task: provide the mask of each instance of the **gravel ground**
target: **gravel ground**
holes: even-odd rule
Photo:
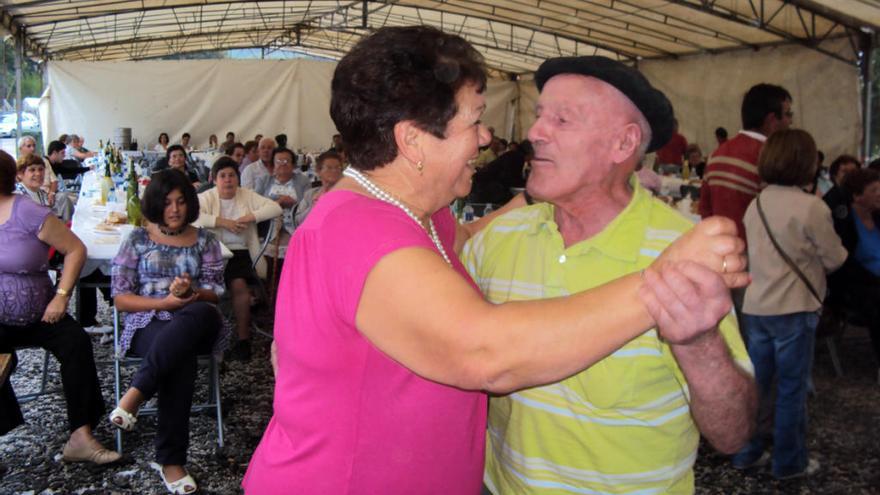
[[[827,350],[822,343],[818,345],[814,376],[816,392],[809,401],[811,419],[808,440],[812,454],[822,463],[821,471],[809,479],[781,482],[773,481],[766,468],[744,473],[730,468],[727,458],[703,445],[696,466],[697,494],[880,494],[880,388],[867,334],[863,329],[850,329],[839,346],[846,374],[842,379],[834,376]],[[64,404],[59,394],[50,394],[23,405],[26,424],[0,438],[0,460],[7,468],[0,481],[0,494],[134,494],[165,493],[157,475],[150,468],[156,424],[154,417],[144,417],[138,422],[136,430],[123,436],[126,459],[122,465],[104,468],[65,464],[60,461],[60,453],[67,436]],[[248,363],[233,362],[225,363],[221,378],[224,401],[226,447],[221,453],[216,447],[216,423],[210,414],[195,415],[191,422],[191,442],[188,467],[206,494],[237,494],[250,455],[257,444],[270,416],[273,381],[268,359],[269,339],[256,336],[253,360]],[[20,364],[12,379],[18,394],[38,388],[42,351],[19,352]],[[110,343],[100,343],[100,336],[93,338],[100,378],[109,410],[113,395],[113,381]],[[108,448],[114,445],[114,433],[106,422],[96,429],[96,435]],[[266,328],[270,325],[267,315],[258,315],[258,322]],[[201,379],[197,397],[204,397],[206,387]]]

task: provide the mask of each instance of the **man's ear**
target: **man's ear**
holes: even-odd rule
[[[397,147],[399,155],[414,163],[424,160],[424,154],[421,147],[425,132],[420,129],[410,120],[403,120],[396,123],[394,127],[394,137]]]
[[[637,123],[632,122],[622,127],[618,133],[617,137],[613,141],[612,155],[611,156],[614,163],[622,163],[638,152],[641,143],[642,135],[641,129]]]

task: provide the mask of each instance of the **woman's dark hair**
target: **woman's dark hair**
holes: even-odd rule
[[[322,153],[317,157],[315,166],[317,171],[321,171],[323,167],[324,162],[329,159],[335,159],[341,163],[342,159],[341,155],[335,151],[329,150]]]
[[[255,148],[259,145],[256,141],[251,140],[246,142],[245,141],[244,148],[245,154],[249,153]]]
[[[788,91],[780,86],[762,83],[754,86],[750,88],[744,97],[741,108],[741,116],[744,129],[750,130],[757,129],[761,127],[767,114],[774,113],[778,119],[782,119],[783,102],[787,100],[791,101],[792,97]]]
[[[166,143],[170,141],[169,135],[167,133],[163,132],[159,134],[158,142],[160,143],[162,142],[162,138],[164,135],[165,141]]]
[[[288,153],[291,157],[292,161],[291,165],[295,167],[296,165],[297,156],[295,152],[285,147],[277,147],[273,149],[271,159],[274,164],[275,155],[282,153]]]
[[[240,181],[241,177],[240,178],[239,164],[233,160],[230,156],[222,156],[216,160],[212,166],[211,171],[211,175],[215,182],[220,171],[226,168],[231,168],[234,170]]]
[[[9,195],[14,192],[15,188],[17,173],[16,161],[13,157],[3,150],[0,150],[0,194]]]
[[[421,129],[439,138],[444,137],[447,124],[457,111],[455,97],[458,90],[466,84],[475,84],[480,93],[485,89],[486,77],[482,56],[467,42],[459,36],[448,34],[430,26],[383,27],[357,43],[338,63],[332,82],[331,116],[346,145],[349,161],[359,170],[369,170],[380,167],[394,159],[398,153],[393,132],[397,122],[411,120]]]
[[[226,146],[224,151],[225,155],[229,156],[233,155],[236,148],[240,148],[244,149],[244,145],[239,142],[235,142],[231,144]]]
[[[778,130],[769,136],[760,153],[757,166],[759,175],[766,183],[787,186],[802,186],[810,184],[814,176],[817,163],[817,150],[815,142],[811,135],[805,131],[798,129]]]
[[[839,156],[833,160],[829,167],[829,177],[834,181],[836,176],[840,169],[844,164],[851,163],[855,164],[857,168],[861,167],[861,162],[855,156],[843,154]]]
[[[185,149],[182,145],[176,144],[168,147],[166,151],[166,159],[170,161],[171,156],[172,152],[177,151],[181,151],[183,154],[185,159],[186,157],[186,151]]]
[[[153,174],[141,200],[142,213],[147,220],[158,225],[165,225],[164,220],[165,201],[168,195],[175,190],[179,190],[183,194],[187,208],[185,222],[189,224],[195,221],[199,215],[199,201],[195,189],[186,175],[177,170],[171,169],[166,169]]]
[[[873,182],[880,181],[880,172],[869,168],[860,168],[851,172],[845,176],[842,182],[843,189],[851,195],[854,196],[863,194],[866,188]]]

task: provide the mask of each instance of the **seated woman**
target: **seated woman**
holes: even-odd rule
[[[306,217],[322,194],[330,190],[342,178],[343,164],[343,156],[335,151],[330,150],[320,154],[316,160],[316,170],[322,185],[311,188],[306,191],[299,203],[294,214],[294,227],[298,226],[304,222]]]
[[[120,352],[130,351],[144,360],[110,419],[113,425],[126,431],[133,429],[139,407],[157,392],[161,397],[158,408],[158,430],[155,442],[157,463],[152,464],[171,493],[191,493],[197,490],[196,483],[184,468],[189,441],[189,420],[197,368],[197,355],[212,352],[223,320],[215,304],[223,291],[223,262],[220,244],[211,232],[189,225],[198,215],[198,199],[192,186],[184,176],[175,171],[168,170],[154,174],[142,201],[142,213],[149,223],[146,228],[136,228],[122,244],[112,264],[112,292],[117,310],[126,312]]]
[[[200,212],[196,225],[210,229],[233,253],[233,258],[226,263],[225,280],[232,294],[233,310],[236,322],[237,341],[231,349],[231,359],[250,360],[251,316],[250,312],[252,296],[248,285],[257,281],[257,275],[253,267],[260,248],[256,224],[280,216],[283,210],[277,203],[248,189],[239,187],[240,176],[237,163],[228,156],[222,156],[213,164],[212,171],[216,187],[198,195]],[[260,271],[264,271],[263,266],[257,266]]]
[[[210,134],[208,144],[206,148],[206,151],[216,151],[220,150],[219,144],[218,141],[218,137],[214,134]]]
[[[54,202],[56,196],[59,188],[59,181],[48,159],[44,158],[43,160],[45,167],[44,181],[41,187],[48,195],[51,202]],[[36,154],[36,142],[32,136],[25,135],[20,138],[18,142],[19,150],[19,161],[23,158]]]
[[[86,250],[82,242],[45,208],[22,196],[13,194],[16,167],[13,157],[0,150],[0,244],[4,245],[0,253],[0,330],[0,353],[10,353],[18,346],[36,346],[49,350],[60,362],[61,376],[71,435],[63,450],[62,458],[69,462],[81,461],[105,464],[120,460],[120,454],[106,449],[94,438],[92,431],[105,410],[95,366],[90,338],[79,324],[66,312],[69,298],[86,258]],[[0,387],[0,409],[5,417],[0,422],[0,432],[5,432],[23,421],[11,384],[5,379]],[[64,255],[64,269],[55,288],[48,275],[48,251],[51,246]]]
[[[294,171],[296,159],[294,152],[286,148],[278,148],[273,151],[272,158],[274,165],[272,179],[267,188],[267,196],[276,202],[282,209],[282,223],[273,242],[267,248],[265,254],[271,258],[269,271],[275,279],[280,273],[281,260],[276,267],[272,259],[283,260],[286,252],[286,247],[295,228],[294,219],[294,213],[298,208],[300,195],[297,191],[297,186],[294,179]]]
[[[168,133],[163,132],[159,135],[157,144],[154,147],[154,151],[161,152],[166,152],[168,148],[170,139]]]
[[[194,188],[198,189],[201,184],[198,174],[194,170],[187,166],[187,155],[183,146],[179,145],[173,145],[168,147],[166,154],[167,163],[169,168],[177,170],[185,175],[190,181]]]
[[[68,196],[64,195],[50,195],[40,187],[44,184],[45,174],[45,165],[43,159],[37,155],[22,156],[19,160],[17,166],[17,179],[16,192],[28,197],[38,204],[50,208],[55,215],[65,223],[70,221],[73,211],[73,205]]]
[[[880,172],[868,168],[864,169],[858,168],[848,173],[842,180],[842,193],[850,198],[848,208],[844,210],[837,208],[833,210],[834,227],[849,255],[843,266],[829,277],[830,292],[829,303],[832,307],[844,308],[860,317],[868,324],[876,362],[880,365],[880,276]],[[878,382],[880,382],[880,369],[878,369]]]

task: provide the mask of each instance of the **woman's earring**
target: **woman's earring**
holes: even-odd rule
[[[422,160],[420,160],[416,163],[416,167],[420,175],[422,175],[424,166]]]

